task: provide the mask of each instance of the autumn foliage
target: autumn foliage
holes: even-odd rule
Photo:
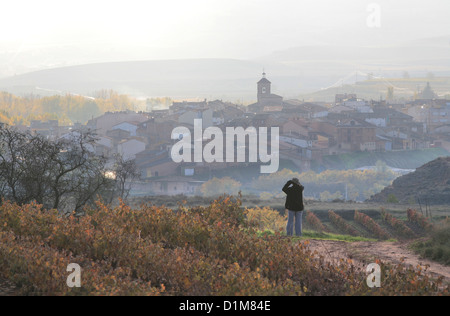
[[[387,223],[389,225],[395,230],[397,234],[404,238],[413,238],[416,236],[414,232],[402,221],[396,218],[390,214],[388,213],[383,209],[382,212],[382,217],[383,221]]]
[[[6,123],[10,125],[29,125],[32,120],[40,120],[44,121],[51,120],[57,120],[62,124],[69,124],[79,122],[84,124],[94,116],[98,116],[108,111],[121,111],[133,108],[140,101],[110,90],[102,90],[94,93],[92,97],[87,97],[76,95],[70,95],[42,97],[35,95],[29,95],[25,97],[21,97],[5,92],[0,92],[0,122]]]
[[[310,211],[306,211],[306,222],[307,226],[319,232],[324,232],[327,230],[323,223],[321,221],[314,213]]]
[[[263,208],[255,207],[257,208],[247,209],[246,214],[249,224],[261,231],[269,231],[280,232],[286,230],[287,217],[286,215],[282,216],[279,212],[271,209],[267,207]]]
[[[114,208],[99,202],[95,206],[85,210],[86,216],[60,216],[57,211],[48,211],[35,204],[20,206],[4,201],[0,207],[0,276],[17,285],[19,294],[46,295],[187,295],[191,296],[218,295],[364,295],[419,293],[425,289],[428,293],[447,294],[439,282],[433,282],[410,269],[382,265],[386,274],[382,289],[369,289],[366,284],[366,274],[347,262],[330,262],[309,249],[307,243],[295,242],[279,234],[260,237],[237,198],[222,197],[206,207],[186,208],[181,205],[177,210],[145,205],[138,209],[133,209],[123,203]],[[78,263],[82,268],[82,287],[70,289],[66,284],[67,274],[66,269],[70,263]]]
[[[430,230],[434,227],[433,226],[428,220],[428,219],[418,212],[416,210],[408,209],[407,212],[408,221],[414,223],[418,225],[422,228],[429,231]]]
[[[382,240],[385,240],[390,238],[389,234],[377,223],[370,217],[367,215],[358,211],[355,211],[355,221],[361,224],[362,225],[378,238]]]
[[[342,231],[352,236],[358,236],[360,235],[358,231],[349,224],[340,216],[333,211],[329,210],[329,218],[332,223]]]

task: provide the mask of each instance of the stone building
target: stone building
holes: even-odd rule
[[[258,102],[249,106],[249,110],[256,113],[258,112],[262,112],[266,109],[270,109],[272,107],[280,107],[284,106],[283,97],[272,93],[272,86],[271,88],[272,83],[266,78],[266,73],[263,73],[263,77],[257,84],[257,98]]]

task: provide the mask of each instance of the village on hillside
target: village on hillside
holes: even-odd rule
[[[27,129],[53,139],[60,138],[74,129],[88,129],[96,131],[98,138],[95,148],[96,153],[108,156],[119,154],[126,160],[134,160],[141,175],[141,180],[134,189],[137,192],[144,192],[156,195],[194,195],[205,179],[209,179],[213,171],[224,169],[224,175],[227,169],[235,167],[235,163],[175,163],[171,158],[170,153],[175,141],[171,139],[172,129],[183,125],[193,132],[195,119],[202,119],[204,128],[215,126],[223,130],[227,127],[279,127],[280,133],[279,157],[299,173],[311,170],[312,164],[319,162],[326,156],[358,152],[379,152],[402,151],[435,148],[442,148],[450,152],[450,101],[437,98],[429,84],[416,99],[399,104],[386,101],[363,100],[354,94],[337,94],[334,102],[305,102],[301,100],[286,100],[272,91],[272,84],[265,73],[257,84],[257,102],[248,106],[237,105],[219,100],[195,102],[186,101],[173,103],[168,109],[145,112],[124,111],[120,112],[108,112],[99,117],[92,118],[86,125],[59,126],[57,121],[33,121]]]

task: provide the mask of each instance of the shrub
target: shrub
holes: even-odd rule
[[[399,203],[399,201],[397,197],[393,194],[389,194],[387,200],[388,203],[397,204]]]
[[[441,263],[446,265],[450,265],[450,247],[449,243],[450,237],[450,226],[445,226],[439,228],[435,230],[431,233],[431,239],[427,240],[428,241],[419,242],[414,245],[414,249],[421,255],[426,258],[437,261]]]
[[[432,230],[433,226],[431,223],[429,223],[428,219],[418,212],[416,210],[408,209],[407,212],[408,221],[409,221],[418,225],[425,230],[428,231]]]
[[[261,231],[270,231],[279,232],[285,229],[287,220],[286,216],[281,216],[278,211],[273,210],[269,208],[261,208],[257,207],[259,208],[247,209],[246,214],[247,212],[247,220],[252,227],[255,227]]]
[[[21,294],[52,295],[182,295],[189,296],[234,295],[269,296],[278,295],[354,295],[401,294],[402,289],[409,290],[408,294],[426,292],[447,295],[448,291],[440,281],[434,282],[423,277],[411,270],[381,264],[387,275],[382,289],[368,289],[364,281],[367,276],[346,261],[331,263],[309,249],[307,245],[283,238],[278,234],[260,237],[247,220],[239,199],[224,196],[207,206],[174,211],[166,208],[143,206],[138,209],[133,209],[123,203],[114,208],[100,203],[85,210],[85,217],[61,217],[55,212],[49,212],[34,204],[20,206],[6,202],[0,205],[0,276],[16,284]],[[82,288],[70,290],[66,285],[68,263],[78,263],[82,268]]]

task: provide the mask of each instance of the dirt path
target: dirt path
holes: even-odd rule
[[[364,267],[378,259],[384,262],[396,264],[401,263],[403,258],[405,264],[415,267],[419,265],[423,267],[429,265],[428,272],[435,277],[444,277],[444,282],[450,283],[450,267],[425,259],[421,258],[410,250],[407,243],[393,242],[357,242],[351,243],[336,241],[331,241],[309,240],[311,250],[316,251],[321,255],[331,260],[352,259],[357,266]]]

